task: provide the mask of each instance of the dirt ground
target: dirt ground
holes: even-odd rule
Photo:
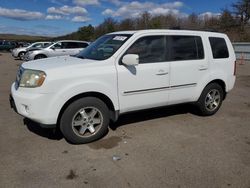
[[[8,100],[11,84],[14,80],[17,69],[21,62],[13,59],[9,53],[0,53],[0,165],[0,187],[6,188],[17,187],[31,188],[36,187],[100,187],[105,188],[118,187],[151,188],[155,187],[186,188],[212,188],[219,187],[250,188],[250,61],[244,65],[238,65],[238,74],[235,88],[227,97],[218,113],[211,117],[200,117],[191,113],[189,106],[184,105],[138,112],[122,116],[102,140],[86,145],[72,145],[66,142],[60,134],[53,134],[52,130],[42,129],[37,125],[24,119],[10,109]],[[113,160],[113,157],[119,158],[121,160]]]

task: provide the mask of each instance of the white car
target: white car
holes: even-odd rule
[[[115,121],[121,114],[137,110],[152,108],[169,105],[184,103],[192,103],[196,104],[201,114],[206,116],[215,114],[219,109],[228,92],[234,87],[235,79],[235,53],[229,38],[224,34],[212,32],[173,30],[142,30],[138,31],[117,32],[105,35],[98,39],[76,57],[65,56],[33,61],[24,63],[18,71],[16,81],[12,85],[10,99],[12,107],[21,115],[39,123],[45,127],[53,127],[58,126],[65,137],[69,142],[77,144],[91,142],[102,137],[107,131],[110,120]]]
[[[25,55],[24,60],[28,61],[33,60],[45,58],[50,57],[60,56],[69,55],[75,55],[77,54],[88,46],[89,46],[89,42],[83,41],[68,40],[64,40],[62,41],[58,41],[45,48],[38,50],[34,50],[30,51]]]
[[[24,55],[25,57],[26,52],[30,50],[31,49],[40,49],[45,47],[50,44],[52,43],[50,42],[36,42],[34,43],[33,43],[30,45],[26,47],[22,47],[13,49],[12,51],[12,55],[14,58],[18,58],[23,59]]]

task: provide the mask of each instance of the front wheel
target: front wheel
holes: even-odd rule
[[[197,102],[198,107],[201,115],[205,116],[209,116],[215,114],[219,109],[222,103],[224,97],[224,93],[222,88],[219,84],[215,83],[212,83],[207,86],[206,86]]]
[[[25,53],[26,52],[20,52],[18,55],[18,56],[22,61],[24,59]]]
[[[66,139],[70,142],[74,144],[82,144],[91,142],[101,138],[107,132],[109,123],[109,110],[105,103],[98,98],[90,97],[85,97],[87,98],[82,98],[75,101],[68,106],[62,115],[60,123],[60,127],[61,131]]]

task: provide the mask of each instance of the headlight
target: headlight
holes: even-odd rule
[[[43,71],[33,70],[25,69],[23,73],[22,74],[19,85],[21,87],[27,87],[31,88],[40,87],[43,83],[46,77],[46,75]]]

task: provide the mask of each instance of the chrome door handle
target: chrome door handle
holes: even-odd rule
[[[167,75],[169,73],[166,71],[161,69],[162,70],[157,71],[159,72],[155,74],[157,75]]]
[[[207,65],[200,65],[199,68],[200,71],[207,70],[208,69]]]

